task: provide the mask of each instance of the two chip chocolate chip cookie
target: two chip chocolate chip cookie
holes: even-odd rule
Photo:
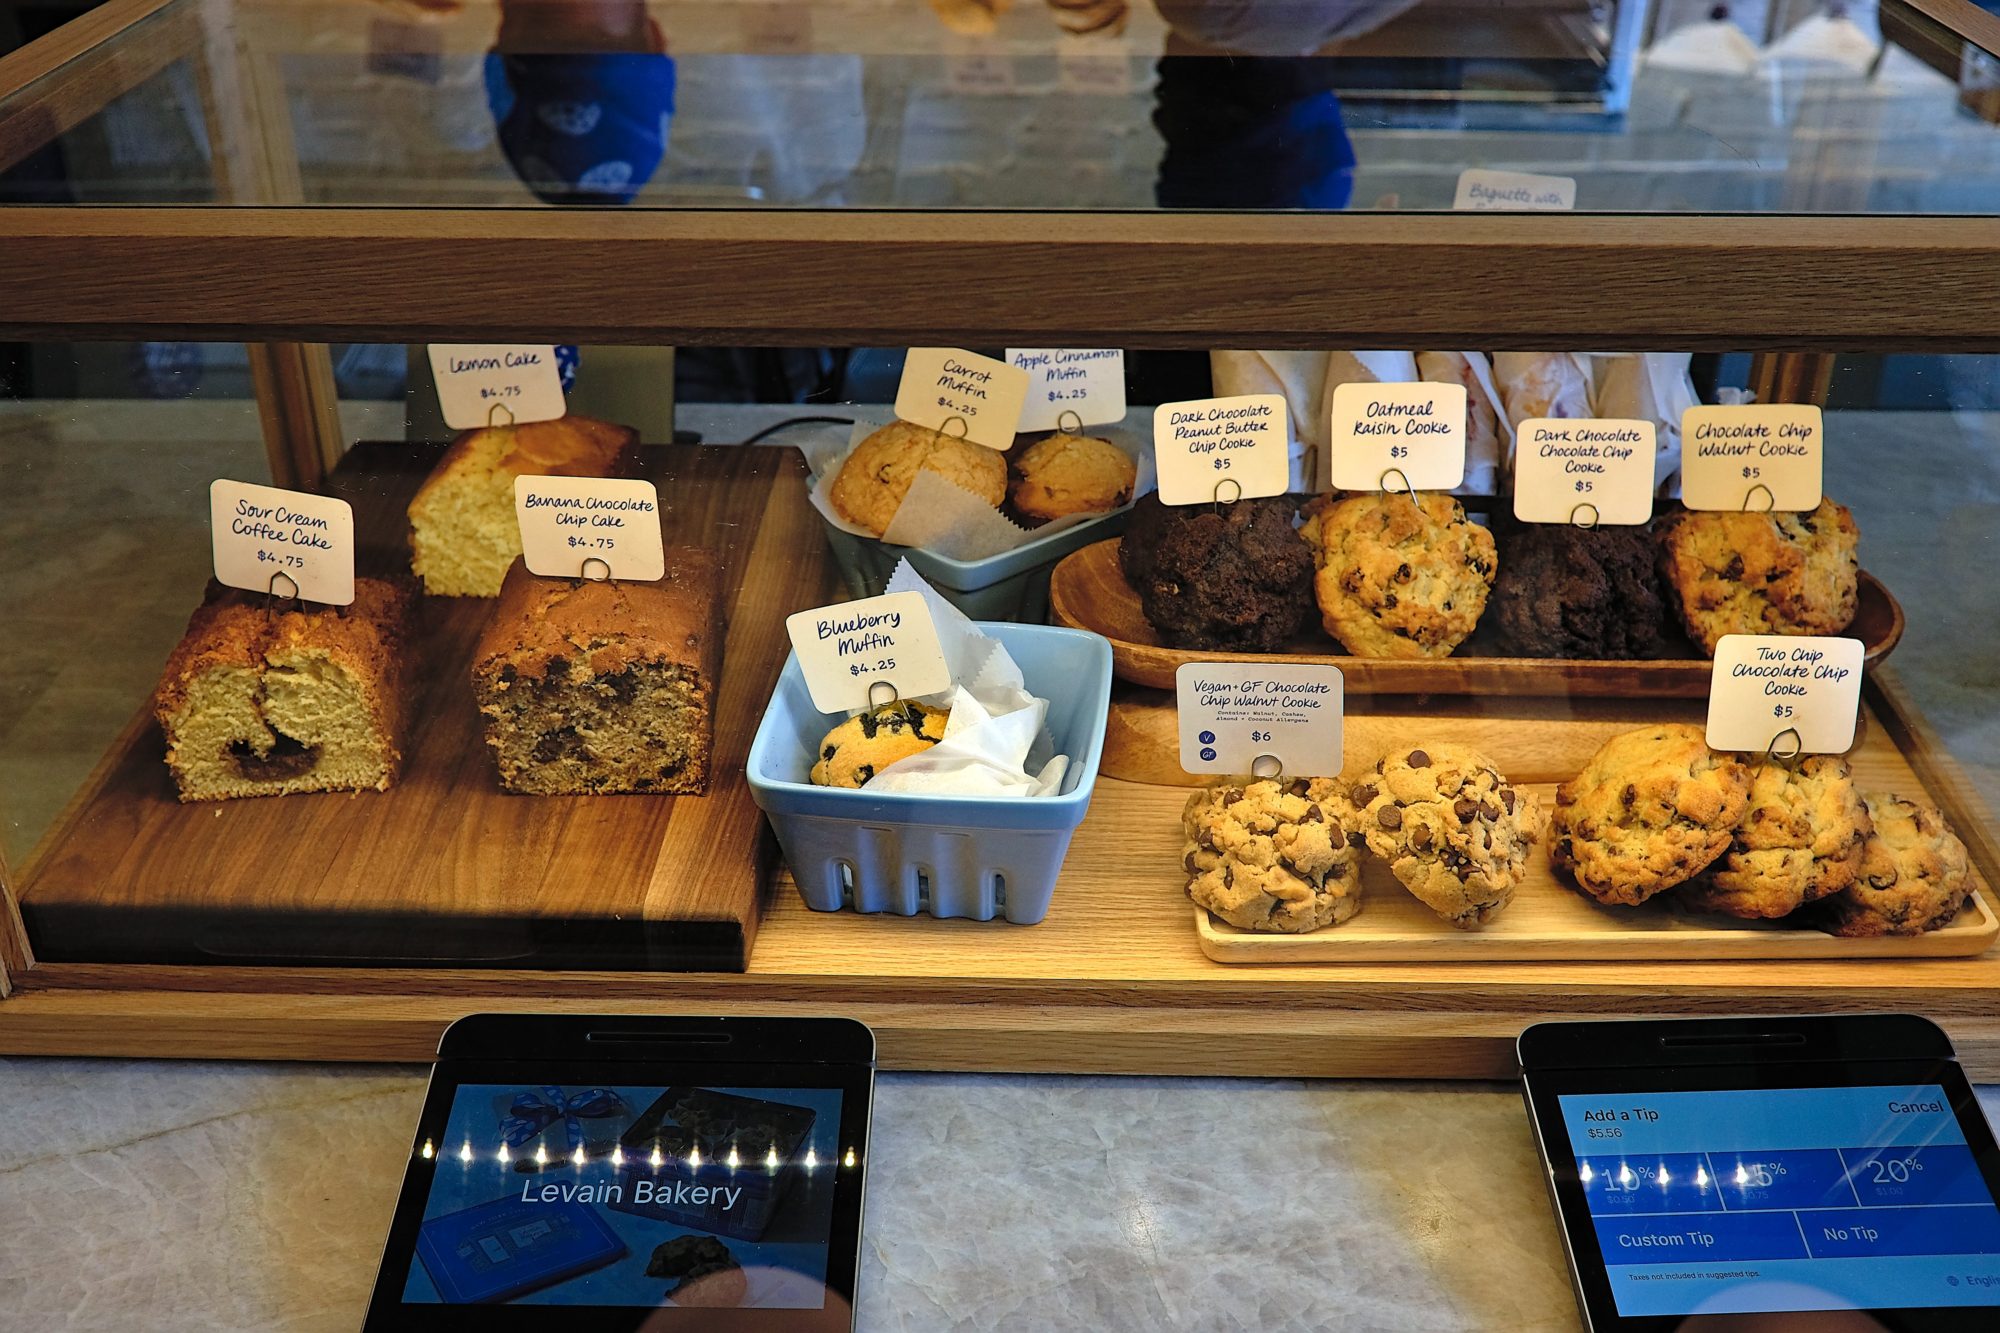
[[[1590,897],[1608,904],[1635,905],[1696,875],[1726,850],[1747,805],[1752,773],[1738,756],[1710,751],[1700,728],[1685,724],[1663,724],[1623,733],[1607,741],[1577,775],[1559,786],[1553,816],[1551,859]]]
[[[1819,905],[1820,925],[1834,935],[1854,937],[1920,934],[1949,925],[1962,909],[1972,888],[1968,852],[1935,806],[1885,793],[1869,793],[1862,798],[1873,829],[1864,846],[1860,871],[1849,885]]]
[[[1494,538],[1486,529],[1470,522],[1462,505],[1447,494],[1429,493],[1360,494],[1336,501],[1324,496],[1310,504],[1300,534],[1314,550],[1317,569],[1314,587],[1326,630],[1357,657],[1406,658],[1447,657],[1474,629],[1484,609],[1497,566]]]
[[[1778,918],[1848,887],[1858,873],[1872,823],[1843,758],[1816,754],[1793,767],[1767,761],[1754,774],[1745,811],[1732,834],[1730,846],[1706,872],[1681,885],[1676,894],[1693,911],[1715,912],[1751,919]]]
[[[1336,781],[1304,778],[1285,781],[1257,780],[1206,788],[1192,795],[1183,810],[1184,861],[1190,898],[1228,924],[1247,931],[1299,933],[1341,923],[1353,916],[1360,906],[1358,858],[1350,846],[1340,818],[1345,807]]]
[[[1542,815],[1533,795],[1509,785],[1490,760],[1473,748],[1451,744],[1431,744],[1389,753],[1374,765],[1374,773],[1350,787],[1348,797],[1355,809],[1353,821],[1370,851],[1382,858],[1410,892],[1454,926],[1467,930],[1484,924],[1510,900],[1525,871],[1529,853],[1542,834]]]

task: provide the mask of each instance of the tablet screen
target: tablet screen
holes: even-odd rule
[[[2000,1305],[2000,1213],[1941,1085],[1911,1085],[1566,1094],[1556,1098],[1575,1156],[1575,1169],[1620,1316]]]
[[[816,1309],[824,1304],[835,1200],[843,1093],[839,1088],[523,1085],[458,1085],[435,1155],[433,1174],[403,1292],[404,1304],[504,1302],[561,1306]]]

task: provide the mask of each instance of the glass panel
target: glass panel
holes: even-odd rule
[[[1744,3],[1719,20],[1690,0],[1548,0],[1501,6],[1462,0],[1274,0],[1250,5],[1223,0],[845,0],[834,4],[741,0],[477,0],[447,5],[327,0],[170,0],[157,15],[0,103],[0,201],[526,207],[542,202],[655,208],[1448,209],[1467,170],[1527,173],[1573,180],[1576,209],[1645,212],[1952,214],[2000,213],[2000,63],[1903,4]]]

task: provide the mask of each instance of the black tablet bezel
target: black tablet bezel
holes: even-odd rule
[[[849,1327],[859,1257],[873,1085],[873,1037],[859,1024],[822,1020],[520,1019],[481,1015],[471,1030],[447,1032],[425,1098],[364,1325],[364,1333],[465,1330],[618,1333],[701,1328],[756,1333]],[[402,1296],[416,1253],[416,1238],[442,1154],[424,1157],[423,1144],[440,1144],[458,1088],[463,1086],[615,1083],[665,1086],[684,1083],[742,1087],[839,1089],[842,1094],[839,1138],[844,1160],[831,1165],[835,1183],[825,1282],[838,1301],[829,1311],[676,1309],[669,1307],[403,1303]],[[615,1042],[592,1042],[592,1034],[617,1033]]]
[[[1525,1070],[1524,1088],[1578,1296],[1592,1333],[1694,1333],[1704,1327],[1805,1327],[1843,1312],[1869,1316],[1885,1329],[1929,1333],[1987,1333],[2000,1319],[2000,1306],[1884,1308],[1847,1312],[1812,1311],[1759,1314],[1630,1316],[1619,1314],[1582,1185],[1573,1166],[1577,1155],[1556,1100],[1563,1095],[1697,1091],[1751,1091],[1786,1088],[1941,1085],[1989,1190],[2000,1202],[2000,1152],[1964,1073],[1954,1060],[1933,1054],[1906,1059],[1864,1058],[1787,1058],[1776,1048],[1737,1060],[1710,1058],[1694,1064],[1650,1067],[1613,1056],[1604,1065]],[[1594,1024],[1604,1042],[1620,1041],[1616,1028],[1650,1028],[1653,1024]]]

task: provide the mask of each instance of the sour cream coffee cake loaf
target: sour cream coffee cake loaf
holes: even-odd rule
[[[496,608],[473,657],[472,686],[503,788],[525,794],[703,793],[708,784],[722,637],[719,569],[710,553],[699,548],[667,548],[665,577],[656,582],[621,582],[537,577],[518,559],[508,572]]]
[[[474,430],[460,434],[440,460],[408,507],[412,568],[431,596],[497,597],[509,566],[522,551],[515,510],[514,481],[521,475],[608,477],[631,475],[636,465],[637,434],[628,428],[572,414],[552,421]]]
[[[410,587],[383,579],[358,578],[351,606],[280,608],[261,595],[212,585],[164,669],[153,704],[167,743],[166,759],[183,802],[321,791],[387,789],[398,774],[407,708],[406,653],[415,599]]]

